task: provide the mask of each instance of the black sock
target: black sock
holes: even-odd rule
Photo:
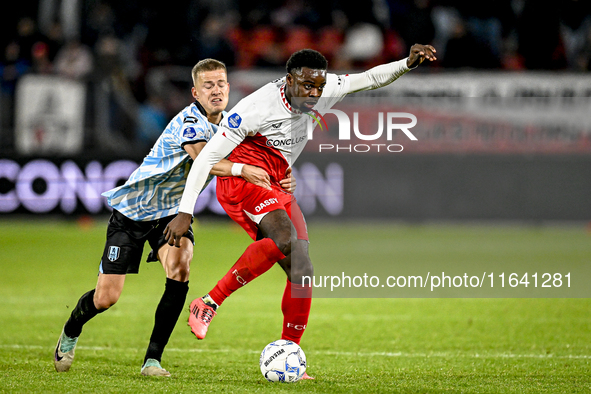
[[[154,326],[149,345],[144,360],[144,364],[149,357],[160,361],[165,347],[168,342],[177,321],[183,309],[188,289],[188,282],[180,282],[167,277],[166,282],[165,290],[156,310]]]
[[[72,312],[69,319],[64,327],[64,333],[71,338],[78,337],[81,333],[83,325],[99,313],[103,312],[104,310],[98,311],[94,304],[93,297],[95,292],[95,288],[82,296],[79,300],[76,306]]]

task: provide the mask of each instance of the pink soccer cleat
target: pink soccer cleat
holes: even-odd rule
[[[191,304],[189,309],[190,313],[188,321],[188,325],[190,326],[193,333],[198,339],[204,339],[207,333],[208,329],[210,323],[213,318],[217,314],[213,307],[206,305],[202,298],[198,298],[193,300]]]
[[[303,376],[299,379],[302,380],[314,380],[315,378],[308,375],[307,372],[304,372]]]

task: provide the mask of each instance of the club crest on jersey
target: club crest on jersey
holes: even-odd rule
[[[184,138],[194,138],[196,135],[197,134],[194,128],[190,127],[189,127],[184,130],[183,135]]]
[[[228,119],[228,123],[230,128],[238,128],[240,125],[242,121],[242,118],[236,113],[234,114],[232,114]]]
[[[118,259],[120,254],[120,247],[118,246],[110,246],[109,249],[107,258],[112,262]]]

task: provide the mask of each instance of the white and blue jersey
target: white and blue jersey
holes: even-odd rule
[[[217,130],[217,126],[208,122],[207,117],[200,111],[199,104],[195,102],[185,108],[174,117],[167,126],[139,167],[132,173],[124,185],[110,190],[101,195],[107,197],[109,206],[131,219],[137,221],[150,221],[177,214],[180,202],[192,161],[191,156],[182,148],[187,143],[207,142],[211,139]],[[208,182],[214,177],[210,175]]]

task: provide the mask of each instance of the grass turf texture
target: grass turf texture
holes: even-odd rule
[[[142,264],[139,275],[128,276],[122,297],[117,305],[86,324],[78,345],[75,361],[69,373],[55,373],[51,355],[62,327],[79,296],[94,287],[105,235],[106,218],[91,226],[59,221],[0,221],[0,300],[0,392],[30,393],[159,392],[183,393],[208,392],[323,392],[327,393],[384,392],[433,393],[441,392],[490,393],[591,392],[590,299],[315,299],[302,346],[308,357],[308,371],[317,380],[286,384],[267,383],[258,368],[259,353],[267,343],[279,338],[281,322],[280,301],[286,277],[277,266],[227,300],[212,323],[207,340],[197,341],[186,325],[187,309],[181,316],[163,357],[163,366],[173,374],[172,378],[143,378],[139,372],[152,327],[154,312],[163,290],[164,275],[159,263]],[[481,259],[538,259],[590,261],[591,238],[584,228],[508,226],[364,224],[310,224],[311,256],[317,267],[325,259],[355,259],[359,250],[370,259],[390,259],[393,253],[409,262],[436,259],[444,264]],[[232,224],[205,222],[196,227],[197,242],[187,303],[209,290],[250,242],[249,238]]]

